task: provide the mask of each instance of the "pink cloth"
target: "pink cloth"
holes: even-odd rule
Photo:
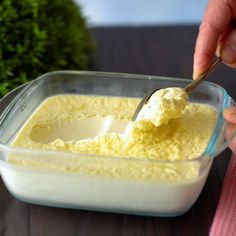
[[[223,185],[222,191],[217,209],[214,218],[209,235],[212,236],[235,236],[236,234],[236,156],[233,155],[231,158],[226,175],[224,180]]]

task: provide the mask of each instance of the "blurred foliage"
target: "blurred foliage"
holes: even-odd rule
[[[56,0],[52,1],[46,0],[0,0],[0,96],[4,95],[14,88],[48,71],[69,69],[82,70],[87,69],[92,61],[92,54],[94,46],[89,30],[86,27],[86,22],[82,14],[79,6],[72,0]]]

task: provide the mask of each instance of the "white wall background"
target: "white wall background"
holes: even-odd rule
[[[75,0],[82,7],[84,15],[87,17],[90,26],[100,26],[123,25],[165,25],[172,24],[176,25],[181,24],[190,24],[199,23],[204,13],[204,11],[208,1],[206,0]]]

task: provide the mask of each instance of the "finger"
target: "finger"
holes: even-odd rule
[[[236,124],[236,107],[231,107],[229,108],[224,110],[224,114],[223,114],[225,119],[230,123]]]
[[[205,16],[201,25],[200,25],[198,37],[196,43],[195,51],[194,56],[194,67],[193,78],[195,78],[199,75],[209,67],[211,63],[216,50],[217,44],[219,37],[230,24],[230,22],[233,16],[232,15],[233,10],[230,4],[226,3],[230,1],[215,0],[211,0],[209,3],[205,13]]]
[[[232,67],[235,67],[236,63],[236,29],[234,29],[226,36],[222,44],[221,53],[221,57],[224,63]]]
[[[226,137],[227,139],[231,138],[236,129],[236,124],[234,123],[229,123],[227,124],[226,133]],[[236,153],[236,138],[232,138],[234,139],[230,142],[229,147],[235,155]]]
[[[234,30],[235,26],[233,23],[229,25],[219,37],[217,44],[216,54],[218,57],[222,54],[221,53],[222,46],[225,40],[230,33]]]
[[[227,139],[231,138],[232,134],[235,132],[236,128],[236,108],[234,107],[230,108],[229,108],[224,111],[224,116],[227,121],[228,121],[227,126],[226,133],[226,137]],[[236,138],[234,138],[231,142],[229,146],[229,147],[235,155],[236,153]]]

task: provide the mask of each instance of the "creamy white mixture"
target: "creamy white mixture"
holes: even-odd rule
[[[65,151],[60,155],[49,158],[47,152],[42,153],[12,154],[8,157],[8,162],[19,167],[24,167],[34,170],[31,171],[0,167],[2,176],[9,189],[16,197],[30,201],[52,205],[64,205],[68,207],[89,208],[108,211],[127,211],[140,214],[179,214],[184,212],[194,203],[202,188],[208,173],[211,162],[200,175],[200,163],[196,161],[175,163],[171,161],[194,159],[202,154],[211,136],[216,120],[216,110],[208,105],[187,103],[187,96],[182,88],[169,88],[155,92],[134,123],[130,121],[140,99],[111,97],[63,95],[51,97],[44,102],[29,119],[17,136],[12,145],[16,147],[35,149]],[[91,157],[87,158],[85,154],[99,155],[104,156],[99,158]],[[79,157],[77,158],[66,154],[73,153]],[[169,162],[154,162],[160,160]],[[114,156],[119,158],[109,159]]]
[[[167,88],[165,89],[161,89],[156,91],[150,98],[147,103],[143,107],[139,113],[136,120],[140,120],[152,122],[155,126],[159,126],[163,124],[167,124],[171,119],[175,119],[180,117],[187,104],[187,103],[188,96],[184,89],[180,88]]]

